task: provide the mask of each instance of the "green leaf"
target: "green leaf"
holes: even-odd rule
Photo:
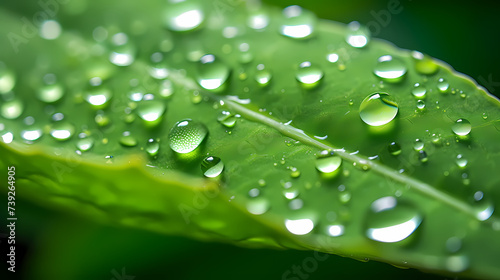
[[[1,45],[10,46],[0,54],[0,103],[1,169],[15,165],[17,194],[36,203],[87,216],[97,221],[205,240],[234,243],[242,246],[315,250],[361,259],[367,258],[438,273],[481,278],[498,278],[500,223],[495,207],[500,200],[499,179],[494,175],[500,161],[500,102],[468,78],[453,71],[449,66],[417,52],[404,51],[380,40],[370,39],[363,27],[319,20],[313,14],[294,5],[282,11],[245,2],[192,1],[151,6],[113,1],[84,7],[72,2],[58,7],[57,22],[48,21],[37,27],[29,23],[34,12],[13,7],[21,16],[2,9]]]

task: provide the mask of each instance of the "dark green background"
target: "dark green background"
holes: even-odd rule
[[[17,230],[18,239],[24,245],[17,248],[25,250],[25,257],[22,262],[18,254],[19,277],[34,268],[49,271],[71,271],[76,273],[72,279],[113,279],[112,269],[120,272],[124,266],[128,275],[134,275],[136,280],[145,279],[282,279],[282,275],[294,265],[301,265],[304,260],[314,256],[313,252],[283,251],[238,248],[229,245],[198,242],[179,237],[170,237],[134,230],[106,227],[82,221],[74,217],[60,216],[58,212],[39,208],[21,200],[18,204],[20,221]],[[320,17],[347,23],[356,20],[364,24],[375,22],[381,27],[376,37],[390,41],[399,47],[418,50],[451,64],[457,71],[467,74],[487,88],[492,93],[500,97],[500,85],[484,83],[483,79],[500,83],[500,71],[497,65],[500,60],[498,49],[500,39],[499,10],[498,5],[465,1],[419,1],[400,0],[401,13],[391,15],[391,20],[379,21],[374,14],[381,15],[390,1],[295,1],[265,0],[270,4],[282,7],[293,4],[298,4],[315,12]],[[326,261],[318,261],[318,269],[305,279],[453,279],[427,274],[413,270],[404,270],[372,261],[366,263],[331,255]],[[4,264],[5,252],[3,247],[0,258]],[[4,221],[5,211],[0,211],[0,218]],[[0,279],[14,279],[10,273],[7,278]],[[2,269],[0,275],[6,271]]]

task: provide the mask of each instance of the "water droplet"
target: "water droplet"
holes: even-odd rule
[[[163,101],[155,100],[142,100],[138,105],[136,111],[137,115],[148,125],[153,126],[158,125],[161,121],[162,117],[165,113],[166,107]]]
[[[485,121],[488,117],[487,113],[483,113],[482,116],[482,117]]]
[[[460,238],[456,237],[450,237],[446,242],[446,248],[449,252],[454,253],[458,252],[461,248],[462,246],[462,242]]]
[[[344,191],[339,194],[339,201],[344,204],[348,203],[351,199],[352,196],[350,192],[346,191]]]
[[[78,140],[76,144],[77,149],[78,149],[83,152],[88,151],[93,147],[94,143],[95,142],[93,138],[84,136],[85,137]]]
[[[202,124],[194,121],[190,119],[186,119],[176,123],[171,130],[169,134],[170,146],[172,150],[178,153],[188,153],[194,151],[203,141],[207,135],[208,131],[206,127]]]
[[[288,205],[291,210],[297,210],[302,208],[304,203],[302,199],[292,199],[294,200],[290,201]]]
[[[331,225],[327,227],[327,232],[329,236],[335,237],[342,236],[344,232],[344,226],[342,225]]]
[[[64,94],[64,90],[62,86],[60,84],[56,83],[57,84],[46,85],[40,88],[37,92],[37,98],[42,101],[48,103],[52,103],[56,102],[62,98]]]
[[[494,205],[491,201],[490,199],[485,198],[485,194],[481,191],[476,191],[473,196],[474,202],[474,209],[476,214],[476,218],[481,221],[484,221],[489,219],[492,215],[495,209]]]
[[[299,68],[296,75],[296,78],[301,84],[302,85],[307,88],[312,88],[318,85],[323,76],[324,75],[322,70],[321,70],[317,67],[314,66],[308,61],[304,62],[302,62],[299,66]]]
[[[401,154],[401,147],[398,143],[394,142],[391,142],[388,147],[388,150],[390,154],[395,156]]]
[[[424,163],[428,161],[428,157],[426,152],[422,150],[418,151],[419,160]]]
[[[423,141],[419,139],[416,139],[413,146],[416,151],[418,151],[423,150],[424,146],[425,145]]]
[[[231,128],[235,126],[236,124],[236,117],[229,112],[225,111],[222,111],[220,115],[219,115],[217,119],[220,123],[226,127]]]
[[[467,256],[463,255],[457,255],[455,256],[451,256],[447,258],[445,264],[446,268],[448,271],[456,273],[461,272],[465,270],[469,267],[469,260]]]
[[[262,64],[260,64],[257,66],[257,70],[255,74],[255,79],[259,85],[263,86],[267,86],[269,83],[272,77],[272,75],[270,71],[264,68],[266,67]]]
[[[119,140],[119,142],[122,146],[129,147],[133,147],[137,145],[138,143],[136,138],[132,136],[130,132],[125,130]]]
[[[290,170],[291,171],[290,176],[293,178],[298,178],[301,174],[301,172],[295,167],[291,167]]]
[[[94,119],[97,125],[101,127],[103,127],[109,124],[110,122],[110,118],[101,111],[99,111],[96,115]]]
[[[109,103],[109,102],[113,95],[110,89],[104,86],[94,86],[90,91],[88,91],[85,97],[85,100],[93,107],[97,109],[102,109],[106,107]]]
[[[124,33],[116,33],[112,38],[112,50],[109,56],[110,62],[118,66],[129,66],[134,62],[136,53],[136,49],[132,43],[128,39],[127,35]]]
[[[334,152],[323,150],[318,156],[315,163],[316,167],[317,170],[321,172],[326,174],[334,172],[338,170],[342,163],[342,158],[338,156],[335,155]]]
[[[151,156],[155,156],[158,154],[160,147],[159,141],[156,140],[151,138],[152,139],[149,139],[147,144],[146,147],[146,152]]]
[[[309,233],[313,230],[314,226],[314,222],[310,219],[302,219],[292,220],[286,219],[285,221],[285,225],[288,231],[293,234],[298,235],[304,235]]]
[[[468,162],[467,159],[464,158],[463,155],[459,154],[456,159],[456,163],[459,167],[463,169],[464,168],[466,167]]]
[[[251,197],[256,197],[260,195],[260,190],[256,188],[253,188],[249,190],[248,195]]]
[[[286,7],[283,11],[283,19],[282,24],[280,28],[280,33],[285,36],[298,39],[307,38],[313,34],[316,22],[316,17],[311,11],[303,10],[300,6],[294,5]]]
[[[268,200],[264,198],[255,198],[246,203],[247,210],[252,214],[257,215],[261,215],[267,212],[270,208],[270,204]]]
[[[418,228],[422,221],[421,215],[417,212],[415,208],[409,205],[403,204],[397,201],[396,197],[383,197],[373,202],[367,215],[366,220],[366,233],[368,238],[376,241],[388,243],[398,242],[407,238]]]
[[[426,75],[431,75],[435,73],[438,69],[438,65],[429,57],[417,51],[412,51],[412,57],[414,58],[415,66],[416,69],[418,73]]]
[[[332,63],[334,63],[338,61],[339,59],[339,55],[335,53],[331,53],[327,55],[327,60]]]
[[[359,22],[355,21],[353,21],[347,25],[348,32],[346,38],[346,42],[353,47],[357,48],[361,48],[365,46],[369,42],[370,38],[370,34],[369,30],[365,26],[361,26]]]
[[[21,132],[21,136],[24,140],[31,141],[35,141],[39,139],[42,135],[42,130],[40,129],[27,129],[29,130],[24,130]]]
[[[359,110],[361,119],[367,124],[373,126],[379,126],[384,125],[388,123],[394,119],[398,112],[398,105],[393,98],[389,94],[385,93],[373,93],[364,99],[361,104]]]
[[[464,119],[458,119],[452,127],[452,131],[457,135],[460,136],[464,136],[468,135],[471,131],[472,125],[471,127],[471,123],[468,120]]]
[[[56,21],[54,20],[46,20],[41,24],[39,29],[39,33],[41,37],[47,40],[52,40],[57,39],[60,35],[62,31],[61,25]]]
[[[11,132],[8,132],[4,133],[1,137],[3,142],[7,144],[11,143],[12,142],[14,138],[12,133]]]
[[[264,179],[260,179],[259,178],[258,183],[260,187],[265,187],[266,185],[266,181]]]
[[[247,23],[249,27],[255,30],[261,30],[268,26],[269,22],[269,17],[265,14],[254,14],[249,17]]]
[[[0,62],[0,94],[4,94],[9,92],[14,88],[15,84],[15,76],[13,72],[6,68],[5,64],[2,62]]]
[[[171,0],[168,5],[164,12],[164,22],[167,28],[173,31],[181,32],[194,30],[202,24],[204,20],[204,14],[199,3],[195,1],[183,1]]]
[[[159,93],[161,97],[168,98],[174,93],[174,87],[171,81],[169,80],[165,80],[161,82],[159,90]]]
[[[15,119],[17,118],[23,113],[24,109],[24,105],[21,100],[16,98],[6,102],[1,105],[0,110],[2,116],[7,119]]]
[[[224,164],[220,158],[212,156],[209,156],[204,159],[203,160],[201,164],[201,169],[205,177],[213,178],[219,176],[222,172],[224,168]]]
[[[449,84],[445,79],[441,78],[438,79],[437,87],[440,92],[443,93],[447,92],[449,88]]]
[[[417,103],[417,108],[422,111],[423,110],[425,109],[425,105],[426,106],[424,101],[422,100],[418,100]]]
[[[406,73],[407,69],[405,65],[399,58],[395,58],[390,55],[386,55],[379,57],[377,64],[374,70],[374,74],[379,77],[389,82],[399,82]]]
[[[427,92],[426,88],[418,83],[417,82],[414,86],[413,90],[412,88],[412,93],[414,96],[415,97],[419,99],[424,99],[426,96],[426,92]]]
[[[293,188],[288,188],[284,190],[283,189],[283,194],[287,200],[288,199],[291,200],[297,198],[299,194],[299,191],[297,189]]]
[[[218,60],[213,54],[208,54],[201,57],[198,67],[198,78],[197,80],[201,87],[208,90],[215,91],[219,91],[223,89],[223,84],[227,81],[230,74],[230,70],[225,64]]]
[[[69,123],[62,122],[58,122],[58,123],[53,124],[51,128],[50,135],[55,139],[60,141],[64,141],[70,139],[73,135],[75,131],[75,129],[73,125]]]

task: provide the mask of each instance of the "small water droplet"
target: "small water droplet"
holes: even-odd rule
[[[344,191],[339,194],[339,201],[344,204],[348,203],[351,199],[352,196],[350,192],[346,191]]]
[[[394,142],[391,142],[388,147],[388,150],[390,154],[395,156],[401,154],[401,147],[398,143]]]
[[[484,193],[481,191],[476,191],[473,196],[474,202],[474,210],[476,214],[476,218],[480,221],[484,221],[489,219],[492,215],[495,209],[494,205],[490,199],[486,198]]]
[[[160,147],[159,141],[156,140],[152,138],[150,138],[147,143],[146,146],[146,151],[148,154],[148,155],[153,157],[157,155],[159,151]]]
[[[331,53],[327,55],[327,59],[330,63],[334,63],[338,61],[339,59],[339,55],[335,53]]]
[[[330,151],[324,150],[318,156],[315,163],[316,167],[317,170],[323,173],[329,174],[334,172],[338,170],[342,163],[342,158],[338,156],[335,155],[334,152]]]
[[[122,135],[119,140],[119,142],[122,146],[129,147],[133,147],[137,145],[138,143],[137,139],[131,135],[132,134],[128,131],[124,131]]]
[[[235,126],[237,118],[229,112],[225,111],[221,111],[223,112],[218,116],[217,120],[223,125],[226,127],[231,128]]]
[[[24,140],[31,141],[35,141],[39,139],[42,135],[42,130],[40,129],[26,129],[28,130],[24,130],[21,132],[21,136]]]
[[[404,63],[398,58],[393,57],[390,55],[385,55],[378,58],[377,64],[374,70],[374,74],[379,77],[386,81],[391,82],[399,82],[406,73],[407,69]]]
[[[487,120],[488,116],[487,113],[483,113],[482,116],[483,119],[486,120]]]
[[[327,234],[330,236],[335,237],[342,236],[344,233],[344,226],[342,225],[331,225],[327,227]]]
[[[101,127],[103,127],[109,124],[110,122],[110,118],[101,111],[99,111],[96,115],[94,119],[97,125]]]
[[[351,22],[347,25],[348,32],[346,38],[346,42],[353,47],[357,48],[361,48],[365,46],[366,46],[370,39],[370,34],[369,30],[365,26],[361,26],[360,22],[355,21]]]
[[[161,121],[166,109],[165,103],[163,101],[155,100],[142,100],[138,105],[136,111],[137,115],[149,126],[154,126],[158,125]]]
[[[266,181],[264,179],[260,179],[258,180],[258,184],[261,188],[262,187],[266,186]]]
[[[438,81],[437,86],[438,90],[442,93],[446,93],[447,92],[449,88],[449,84],[445,79],[441,78],[439,78]]]
[[[373,202],[366,217],[366,234],[368,238],[379,242],[392,243],[401,241],[412,235],[422,222],[422,217],[416,209],[410,205],[404,204],[400,202],[394,197],[383,197]]]
[[[288,205],[291,210],[297,210],[302,208],[304,203],[302,199],[292,199],[294,200],[290,201]]]
[[[11,70],[7,69],[4,63],[0,61],[0,94],[4,94],[9,92],[14,88],[15,84],[15,76],[13,72]]]
[[[13,134],[11,132],[7,132],[3,134],[2,134],[1,138],[4,143],[8,144],[12,142],[14,138]]]
[[[424,101],[422,100],[418,100],[417,103],[417,109],[419,109],[421,111],[425,109],[425,105],[426,106]]]
[[[456,253],[457,252],[461,249],[462,245],[462,242],[460,238],[456,237],[452,237],[447,240],[445,245],[447,250],[452,253]]]
[[[285,198],[291,200],[297,198],[299,194],[299,191],[296,189],[291,187],[284,190],[283,189],[283,194]]]
[[[168,5],[164,12],[164,20],[165,26],[169,29],[173,31],[181,32],[194,30],[202,24],[204,20],[204,14],[199,3],[195,1],[179,1],[171,0]]]
[[[428,161],[428,157],[427,153],[423,150],[419,150],[421,151],[418,151],[418,156],[420,161],[424,163]]]
[[[76,143],[76,148],[83,152],[86,151],[90,150],[93,146],[95,141],[94,140],[93,138],[84,136],[83,138],[79,139]]]
[[[313,230],[314,226],[314,222],[310,219],[302,219],[292,220],[286,219],[285,221],[285,225],[288,231],[293,234],[298,235],[304,235],[309,233]]]
[[[75,129],[73,125],[69,123],[63,122],[60,122],[53,124],[51,128],[50,135],[55,139],[60,141],[64,141],[70,139],[73,135],[75,131]]]
[[[294,5],[286,7],[283,11],[283,19],[282,24],[280,27],[280,33],[285,36],[292,38],[300,39],[309,37],[313,34],[316,22],[316,17],[312,12],[302,9],[300,6]]]
[[[413,146],[416,151],[418,151],[423,150],[425,143],[420,139],[416,139]]]
[[[246,203],[247,210],[252,214],[257,215],[261,215],[267,212],[270,208],[270,204],[268,200],[264,198],[255,198]]]
[[[93,86],[87,93],[85,97],[85,100],[93,107],[97,109],[102,109],[106,107],[109,103],[109,102],[113,95],[110,89],[105,86],[98,84],[97,86]]]
[[[222,172],[224,168],[224,164],[220,158],[212,156],[207,156],[209,157],[204,158],[201,164],[201,169],[205,177],[213,178],[219,176]],[[254,196],[254,197],[258,196],[258,193]],[[259,191],[258,189],[255,190]]]
[[[62,31],[61,25],[58,22],[54,20],[46,20],[40,25],[39,30],[40,37],[41,37],[47,40],[52,40],[57,39],[60,35]]]
[[[296,75],[296,79],[298,80],[301,85],[307,88],[312,88],[317,86],[322,78],[324,74],[322,70],[317,67],[312,65],[309,61],[305,61],[307,62],[302,62],[299,66],[299,68]]]
[[[413,96],[418,99],[424,99],[426,96],[426,92],[427,92],[426,88],[418,83],[417,82],[412,90],[412,92]]]
[[[170,146],[172,150],[178,153],[188,153],[194,151],[203,141],[207,135],[208,131],[206,127],[202,124],[194,121],[190,119],[186,119],[176,123],[171,129],[169,134]]]
[[[271,80],[272,76],[271,72],[265,68],[266,67],[262,64],[260,64],[257,66],[257,70],[255,74],[255,79],[259,85],[263,86],[267,86]]]
[[[52,84],[46,85],[42,87],[37,91],[37,95],[36,95],[39,100],[48,103],[52,103],[56,102],[62,98],[64,94],[64,90],[62,86],[60,84],[56,83]]]
[[[290,171],[290,176],[293,178],[298,178],[301,174],[301,172],[295,167],[291,167],[290,169],[291,173]]]
[[[168,98],[174,93],[174,88],[173,83],[169,80],[165,80],[161,82],[159,90],[159,94],[161,97]]]
[[[456,256],[451,256],[447,258],[445,264],[446,268],[448,271],[456,273],[464,271],[469,267],[470,262],[467,256],[463,255],[454,255]]]
[[[384,125],[388,123],[394,119],[398,112],[398,105],[394,99],[389,94],[385,93],[373,93],[365,98],[362,102],[359,109],[361,119],[367,124],[373,126],[379,126]]]
[[[208,90],[213,91],[219,91],[224,89],[223,85],[227,81],[230,74],[230,69],[222,62],[218,60],[213,54],[208,54],[201,57],[199,62],[198,69],[198,73],[197,80],[201,87]]]
[[[464,158],[463,155],[459,154],[456,159],[456,163],[459,167],[463,169],[464,168],[466,168],[468,162],[467,159]]]
[[[435,73],[438,69],[438,65],[429,57],[417,51],[412,51],[412,53],[411,53],[415,63],[415,67],[418,73],[426,75],[431,75]]]
[[[471,127],[471,123],[468,120],[464,119],[458,119],[452,127],[452,131],[457,135],[460,136],[464,136],[468,135],[471,131],[472,125]]]
[[[133,44],[129,41],[128,36],[124,33],[118,33],[112,36],[112,50],[109,56],[110,62],[118,66],[129,66],[134,62],[136,53],[136,49]]]
[[[251,188],[253,189],[250,189],[248,193],[249,197],[253,197],[254,198],[260,195],[260,190],[256,188]]]
[[[5,118],[8,119],[15,119],[19,117],[23,113],[24,109],[24,105],[20,99],[15,98],[2,104],[0,108],[1,115]]]

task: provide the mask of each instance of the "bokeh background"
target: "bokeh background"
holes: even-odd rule
[[[118,228],[101,225],[49,209],[41,208],[26,201],[18,200],[17,205],[19,221],[16,231],[18,240],[17,271],[15,275],[5,273],[5,269],[0,270],[0,279],[117,279],[267,279],[455,279],[425,273],[416,270],[395,268],[389,265],[372,261],[362,262],[332,255],[325,260],[317,260],[317,270],[302,277],[283,278],[283,274],[295,266],[301,266],[304,260],[316,257],[313,252],[267,250],[263,249],[246,249],[224,244],[199,242],[181,237],[169,237],[134,229]],[[500,97],[500,55],[498,48],[500,42],[499,5],[493,2],[449,1],[387,0],[365,1],[360,0],[340,1],[311,0],[307,1],[273,0],[263,0],[266,4],[282,7],[297,4],[313,11],[320,17],[346,23],[356,20],[363,24],[377,23],[376,37],[393,42],[398,47],[420,51],[447,62],[460,72],[467,74],[494,94]],[[387,17],[388,5],[398,3],[402,12]],[[0,261],[5,264],[6,241],[2,237]],[[1,210],[0,220],[5,221],[5,211]],[[7,201],[3,191],[0,200]],[[0,6],[11,5],[3,2]]]

